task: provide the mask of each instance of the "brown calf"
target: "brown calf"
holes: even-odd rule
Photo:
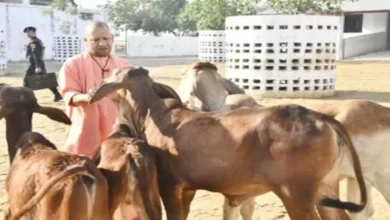
[[[11,164],[17,151],[16,144],[22,135],[26,132],[32,131],[32,117],[33,113],[43,114],[53,120],[69,125],[72,124],[70,120],[62,110],[56,108],[40,106],[37,102],[37,100],[32,89],[24,87],[15,87],[5,84],[0,84],[0,120],[5,117],[6,121],[6,135],[10,162]]]
[[[134,219],[138,216],[141,220],[157,220],[161,219],[161,209],[160,198],[157,180],[157,175],[154,151],[145,143],[135,138],[136,136],[126,124],[118,124],[115,130],[108,138],[104,140],[101,146],[95,153],[93,160],[106,178],[109,186],[109,202],[110,216],[114,216],[114,212],[117,211],[118,216],[115,215],[115,219],[129,220]],[[137,215],[133,214],[136,210]]]
[[[160,193],[167,213],[167,220],[181,220],[186,218],[188,209],[186,192],[201,189],[222,193],[228,199],[230,204],[240,204],[247,199],[272,190],[283,201],[291,220],[309,220],[316,218],[315,205],[340,208],[358,212],[365,207],[367,195],[359,160],[353,145],[344,127],[333,118],[297,105],[285,105],[266,108],[255,108],[241,109],[225,113],[217,112],[194,112],[184,107],[177,94],[170,87],[156,83],[148,76],[148,71],[142,68],[129,67],[115,70],[111,76],[106,78],[89,102],[93,103],[108,95],[118,105],[118,120],[130,124],[150,146],[158,148],[164,153],[164,157],[158,156],[159,180]],[[329,198],[327,194],[318,193],[322,182],[332,170],[339,157],[340,146],[338,142],[340,139],[344,140],[353,159],[354,170],[358,180],[361,193],[361,204],[348,203]]]
[[[23,219],[58,220],[109,220],[108,205],[108,189],[106,180],[90,159],[86,157],[74,155],[68,153],[57,151],[55,146],[41,134],[34,132],[26,132],[17,144],[18,150],[6,179],[6,189],[8,196],[8,203],[9,207],[5,214],[5,220],[16,220],[22,217]]]

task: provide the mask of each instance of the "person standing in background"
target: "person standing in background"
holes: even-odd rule
[[[26,57],[29,62],[29,66],[24,77],[23,82],[23,86],[25,87],[29,87],[27,79],[27,77],[32,75],[39,74],[45,74],[46,72],[45,64],[43,60],[45,47],[40,39],[36,37],[36,28],[31,26],[25,28],[24,31],[30,39],[30,41],[28,45],[27,44]],[[54,95],[54,102],[60,101],[62,98],[61,94],[58,92],[57,88],[50,88],[50,89]]]

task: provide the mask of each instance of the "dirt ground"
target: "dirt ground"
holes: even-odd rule
[[[390,107],[390,90],[389,86],[390,78],[390,62],[364,63],[358,63],[338,63],[337,68],[336,95],[326,100],[345,99],[367,99],[372,100]],[[180,81],[181,70],[195,58],[183,58],[174,60],[167,58],[163,59],[130,59],[133,64],[148,67],[153,77],[158,81],[169,85],[176,89]],[[191,207],[190,220],[204,220],[221,219],[223,198],[221,195],[199,190]],[[279,219],[289,219],[282,204],[277,197],[270,193],[257,197],[254,219],[268,220]],[[36,114],[33,120],[33,130],[42,133],[60,148],[63,146],[66,136],[66,126],[49,120],[44,116]],[[5,136],[5,123],[3,119],[0,124],[0,217],[7,202],[4,182],[7,172],[9,166]],[[4,76],[0,76],[0,81],[14,85],[22,86],[22,80],[21,75],[26,67],[26,63],[11,63],[9,66],[10,75]],[[373,194],[374,200],[375,214],[372,220],[383,220],[390,219],[390,208],[381,195],[375,189]],[[62,109],[64,108],[63,102],[57,103],[52,102],[53,96],[49,90],[41,90],[35,92],[40,104],[45,105],[58,107]],[[293,103],[316,102],[324,100],[304,99],[263,99],[256,97],[263,105],[272,105],[286,103]],[[47,67],[49,71],[58,71],[61,65],[57,63],[47,62]],[[219,65],[221,74],[224,74],[224,65]],[[342,186],[342,196],[345,196],[344,192],[344,183]]]

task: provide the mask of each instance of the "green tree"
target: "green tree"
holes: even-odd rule
[[[201,9],[201,5],[198,1],[194,1],[186,6],[179,16],[178,19],[178,26],[182,29],[192,31],[196,31],[197,29],[197,22],[200,17],[198,13]]]
[[[341,4],[348,1],[354,2],[358,0],[268,0],[266,1],[271,8],[280,13],[288,14],[311,13],[342,13]]]
[[[248,15],[255,14],[254,4],[258,1],[256,0],[195,0],[188,4],[185,9],[183,13],[180,17],[179,24],[191,30],[223,30],[225,27],[225,18],[229,16],[242,15]]]
[[[49,7],[42,8],[41,10],[41,14],[51,16],[55,21],[59,22],[59,30],[64,34],[70,34],[71,30],[72,21],[71,17],[77,14],[77,4],[73,1],[75,0],[53,0],[50,5]],[[61,19],[58,17],[54,17],[54,11],[62,11],[65,13],[66,17],[65,19]]]
[[[142,0],[144,1],[136,0],[119,0],[112,4],[108,4],[104,7],[108,10],[108,16],[115,25],[125,30],[130,30],[137,31],[142,30],[146,32],[150,32],[157,36],[162,32],[169,32],[177,36],[181,36],[186,33],[187,30],[182,30],[179,26],[179,17],[188,1],[184,0]]]
[[[145,12],[144,10],[141,10],[141,1],[137,0],[119,0],[114,4],[108,4],[103,7],[108,11],[108,16],[111,22],[118,27],[120,27],[125,30],[131,30],[136,31],[141,30],[144,22]]]

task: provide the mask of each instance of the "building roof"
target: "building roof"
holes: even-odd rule
[[[390,0],[357,0],[353,2],[349,0],[345,0],[342,4],[342,9],[346,14],[353,13],[371,13],[386,12],[390,12]],[[257,14],[277,14],[276,12],[269,7],[268,3],[264,0],[254,5],[256,10]]]
[[[355,12],[353,13],[360,12],[381,12],[390,11],[390,0],[358,0],[354,2],[347,1],[342,3],[342,7],[343,11],[347,13],[350,12]]]

